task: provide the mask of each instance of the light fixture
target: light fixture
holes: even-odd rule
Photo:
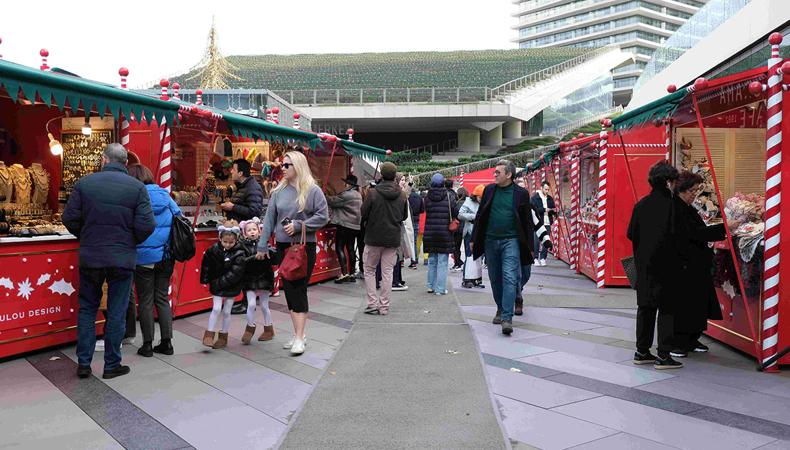
[[[92,129],[88,118],[87,116],[81,130],[83,135],[90,136],[92,133]]]
[[[49,143],[50,150],[53,156],[60,156],[63,152],[63,148],[61,144],[58,140],[54,139],[54,137],[51,133],[47,133],[50,140]]]

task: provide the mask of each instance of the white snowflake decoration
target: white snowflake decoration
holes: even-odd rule
[[[44,273],[46,274],[42,274],[37,281],[37,286],[39,286],[45,283],[50,280],[51,276],[49,273]]]
[[[54,293],[63,295],[70,296],[76,291],[70,282],[66,282],[62,277],[61,279],[54,282],[48,289]]]
[[[17,297],[24,297],[28,301],[30,296],[35,289],[31,285],[29,278],[26,278],[24,282],[18,283],[18,290]]]
[[[722,289],[730,298],[734,298],[736,294],[734,287],[732,285],[729,280],[726,280],[722,285]]]
[[[11,279],[6,277],[2,277],[4,278],[0,278],[0,287],[4,287],[8,289],[13,290],[14,289],[14,285]]]

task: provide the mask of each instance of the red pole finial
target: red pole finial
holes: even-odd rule
[[[196,104],[198,105],[202,105],[203,103],[202,96],[203,92],[201,89],[197,89],[196,92]]]
[[[177,82],[176,81],[173,85],[174,93],[173,95],[175,99],[180,99],[180,84]]]
[[[47,61],[49,54],[49,53],[47,49],[41,49],[39,53],[42,59],[42,63],[40,67],[40,70],[45,71],[51,69],[48,65]]]
[[[162,79],[159,84],[160,84],[162,91],[161,89],[161,94],[160,99],[165,101],[169,100],[168,92],[169,82],[167,79]]]
[[[126,90],[128,89],[127,84],[127,79],[129,72],[129,70],[125,67],[121,67],[118,72],[121,78],[120,88]]]
[[[347,131],[347,135],[349,136],[348,140],[352,142],[354,141],[353,139],[354,133],[355,133],[353,128],[349,128]]]
[[[279,107],[273,107],[271,111],[272,113],[272,121],[277,124],[279,124],[279,115],[280,111]]]
[[[300,129],[300,125],[299,122],[301,115],[298,113],[294,113],[293,116],[294,121],[293,124],[293,128],[298,129]]]
[[[769,39],[769,43],[772,45],[779,45],[781,44],[783,40],[783,36],[780,32],[775,32],[770,35]]]
[[[672,93],[676,92],[677,88],[675,84],[671,84],[667,86],[667,91],[668,93]]]

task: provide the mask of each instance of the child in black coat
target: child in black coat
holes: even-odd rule
[[[274,276],[270,259],[257,260],[253,258],[257,252],[257,247],[262,231],[262,226],[259,218],[255,217],[248,221],[242,221],[240,226],[242,234],[241,245],[245,249],[246,265],[242,283],[242,287],[247,300],[247,325],[242,338],[242,343],[249,344],[255,333],[256,327],[254,317],[256,305],[260,305],[263,317],[264,332],[259,336],[258,341],[270,341],[275,335],[269,304],[269,293],[273,285]],[[277,249],[271,249],[271,253]]]
[[[231,315],[231,310],[235,297],[241,293],[243,279],[245,268],[245,251],[239,241],[240,229],[236,221],[231,220],[218,227],[219,235],[219,241],[207,249],[204,253],[201,267],[200,280],[202,284],[208,284],[210,292],[213,296],[213,308],[209,318],[208,328],[204,334],[203,344],[214,349],[224,348],[227,344]],[[222,325],[219,334],[215,342],[216,325],[221,311],[223,316]]]

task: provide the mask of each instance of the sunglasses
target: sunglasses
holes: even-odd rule
[[[295,164],[291,163],[283,163],[282,166],[284,169],[287,169],[293,166]]]

